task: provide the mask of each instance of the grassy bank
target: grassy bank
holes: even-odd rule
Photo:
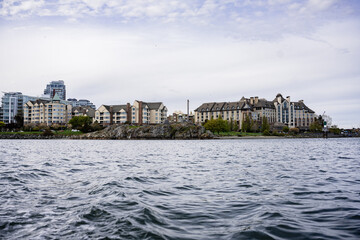
[[[260,136],[264,135],[262,133],[258,133],[244,132],[236,132],[233,131],[229,132],[222,132],[216,133],[213,135],[218,136],[236,136],[240,137],[245,136]]]
[[[0,135],[34,135],[43,135],[44,132],[40,131],[27,131],[25,132],[0,132]],[[62,131],[52,131],[53,135],[66,136],[80,135],[83,134],[82,132],[78,131],[79,132],[74,132],[70,130],[64,130]]]

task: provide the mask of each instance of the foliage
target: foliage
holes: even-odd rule
[[[228,132],[229,130],[229,126],[227,121],[222,119],[220,115],[218,119],[212,119],[207,121],[204,125],[205,129],[210,131],[214,133],[217,132],[217,133],[222,132]]]
[[[1,132],[2,130],[6,125],[4,122],[0,121],[0,128]]]
[[[69,122],[70,125],[71,123],[72,129],[76,129],[79,130],[83,132],[87,132],[91,131],[90,124],[91,126],[92,121],[90,117],[86,116],[74,116]]]
[[[98,131],[104,128],[96,121],[90,125],[92,131]]]
[[[17,127],[22,127],[24,123],[24,115],[22,110],[18,110],[18,111],[14,118],[16,122]]]
[[[282,130],[283,132],[288,133],[289,131],[289,127],[288,126],[284,126]]]
[[[341,132],[341,130],[335,126],[336,127],[331,127],[329,130],[329,132],[339,135]]]
[[[322,126],[320,122],[319,124],[319,121],[320,120],[322,123],[322,119],[321,121],[320,119],[317,121],[314,121],[314,122],[310,124],[309,129],[311,132],[321,132],[322,130]]]
[[[262,119],[261,132],[264,133],[266,131],[270,133],[269,130],[270,130],[270,126],[266,117],[263,117]]]
[[[52,131],[48,128],[41,134],[44,136],[53,136],[54,135]]]
[[[250,124],[250,128],[251,132],[259,132],[260,128],[259,123],[255,121],[251,120]]]
[[[269,130],[267,129],[266,128],[263,132],[263,135],[266,136],[270,136],[271,134]]]
[[[299,128],[293,127],[294,128],[290,128],[289,131],[290,133],[294,134],[298,134],[300,132]]]
[[[251,121],[249,115],[246,115],[245,119],[243,119],[242,124],[241,131],[244,132],[250,132],[251,130],[251,124],[252,126]]]

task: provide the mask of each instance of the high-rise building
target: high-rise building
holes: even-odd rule
[[[2,98],[2,104],[1,109],[2,113],[0,115],[1,116],[0,121],[2,121],[7,124],[16,122],[15,119],[16,114],[20,111],[21,112],[23,108],[23,104],[30,100],[35,100],[39,98],[37,97],[33,97],[25,95],[24,95],[20,92],[5,92]]]
[[[65,100],[66,98],[66,87],[63,80],[59,80],[57,81],[53,81],[48,84],[47,85],[44,91],[44,95],[47,97],[52,98],[54,98],[56,92],[61,100]]]

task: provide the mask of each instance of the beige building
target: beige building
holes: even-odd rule
[[[52,100],[43,100],[39,99],[34,101],[29,101],[25,103],[23,107],[24,115],[24,124],[39,124],[44,123],[49,126],[53,124],[67,124],[72,116],[72,104],[67,104],[63,101],[61,101],[59,97],[56,93]]]
[[[92,118],[92,120],[95,116],[95,112],[96,110],[89,106],[80,106],[76,107],[73,107],[72,110],[72,117],[79,116],[87,116]]]
[[[140,125],[147,124],[157,124],[164,123],[167,117],[167,109],[162,102],[145,102],[136,100],[132,105],[128,104],[124,105],[101,105],[95,112],[95,116],[94,121],[97,121],[99,124],[104,125],[121,124],[128,123]]]
[[[103,126],[115,124],[123,124],[127,122],[129,122],[131,111],[131,107],[129,103],[125,105],[101,105],[95,112],[95,118],[93,119],[94,123],[96,121]]]
[[[276,122],[282,123],[286,125],[291,128],[292,127],[306,128],[310,126],[315,120],[315,112],[309,108],[304,104],[303,100],[299,100],[298,102],[290,102],[290,96],[287,96],[285,100],[281,94],[278,94],[274,100],[273,100],[276,111]]]
[[[235,121],[240,127],[247,114],[252,120],[260,122],[266,116],[268,123],[273,124],[277,122],[282,123],[291,127],[308,127],[314,120],[315,116],[314,112],[305,105],[302,100],[297,102],[290,102],[290,96],[286,100],[279,93],[273,101],[269,101],[263,98],[255,97],[246,98],[242,97],[238,102],[212,102],[203,104],[195,110],[195,123],[199,124],[211,119],[218,119],[220,115],[222,119],[229,121]]]

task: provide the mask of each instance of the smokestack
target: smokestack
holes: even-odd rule
[[[187,122],[189,122],[189,100],[187,100]]]

